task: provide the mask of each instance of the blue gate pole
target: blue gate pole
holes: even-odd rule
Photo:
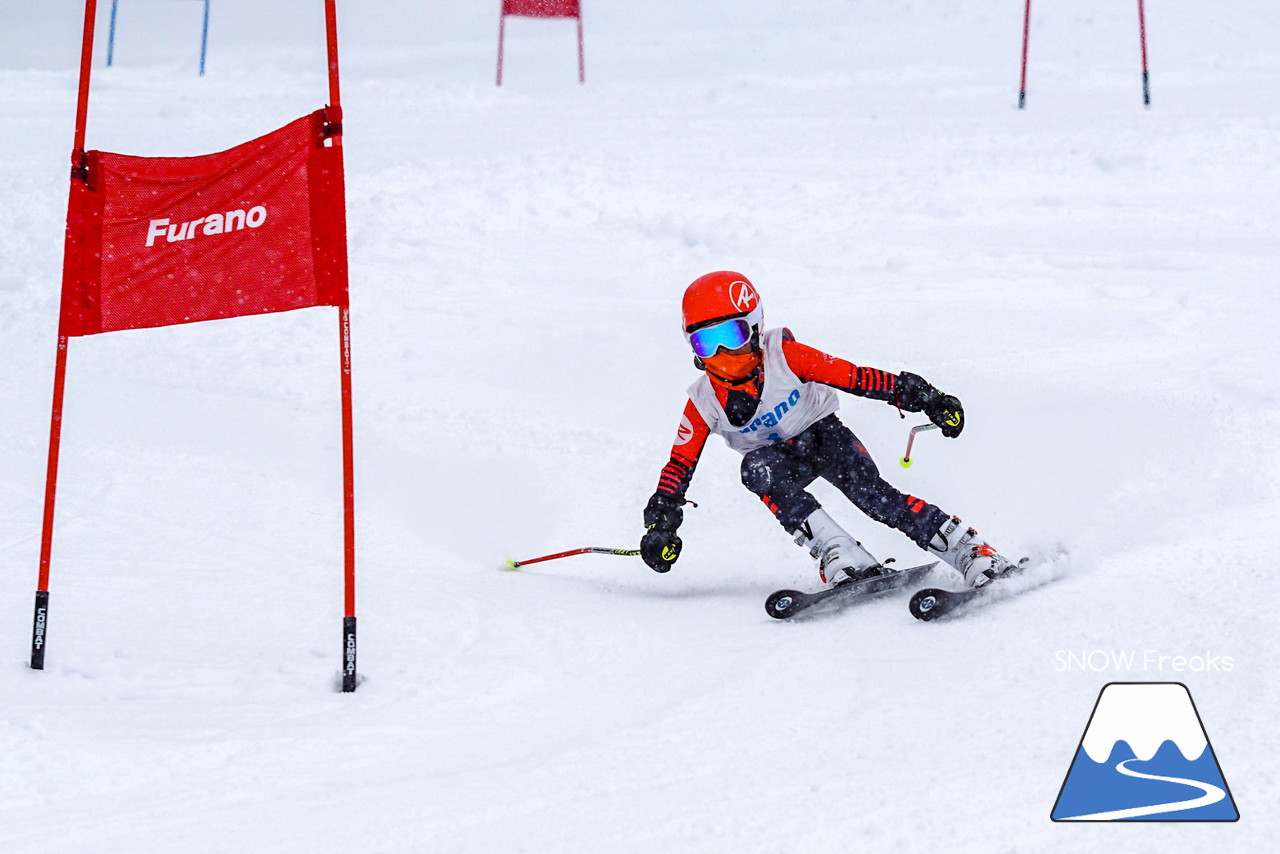
[[[109,30],[108,50],[106,63],[109,68],[112,64],[113,60],[114,40],[115,36],[118,0],[112,0]]]
[[[210,0],[204,0],[204,10],[200,64],[199,76],[204,76],[207,50],[208,27],[209,21],[209,8]]]

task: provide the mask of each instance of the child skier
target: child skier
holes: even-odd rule
[[[820,476],[828,481],[871,518],[904,532],[912,541],[959,571],[971,587],[981,586],[1014,566],[956,517],[921,499],[900,492],[883,479],[862,442],[834,415],[839,406],[835,390],[885,402],[910,412],[923,411],[947,438],[959,436],[965,421],[959,399],[941,392],[915,373],[903,372],[896,375],[850,363],[799,343],[786,328],[763,330],[759,293],[744,275],[723,270],[699,277],[687,288],[682,302],[684,333],[695,354],[695,366],[706,373],[692,385],[670,458],[645,509],[641,556],[652,569],[666,573],[679,557],[683,499],[708,436],[718,432],[730,447],[742,453],[741,482],[761,499],[789,534],[817,560],[821,580],[836,585],[879,575],[888,571],[828,514],[805,488]]]

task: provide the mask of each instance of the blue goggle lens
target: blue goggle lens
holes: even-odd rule
[[[722,347],[728,350],[738,349],[750,340],[751,330],[746,320],[738,318],[702,328],[690,333],[689,339],[695,355],[701,358],[710,358]]]

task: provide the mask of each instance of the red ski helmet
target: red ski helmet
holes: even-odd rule
[[[757,333],[763,317],[760,297],[754,285],[742,274],[731,271],[717,271],[701,276],[690,284],[684,294],[682,304],[683,328],[687,338],[691,332],[717,322],[733,318],[744,318]]]

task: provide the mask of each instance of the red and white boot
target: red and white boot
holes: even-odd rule
[[[979,536],[974,528],[966,528],[958,517],[953,516],[945,522],[929,543],[928,550],[961,573],[969,586],[975,588],[983,586],[992,580],[1014,569],[1018,566],[999,554],[996,549]]]

